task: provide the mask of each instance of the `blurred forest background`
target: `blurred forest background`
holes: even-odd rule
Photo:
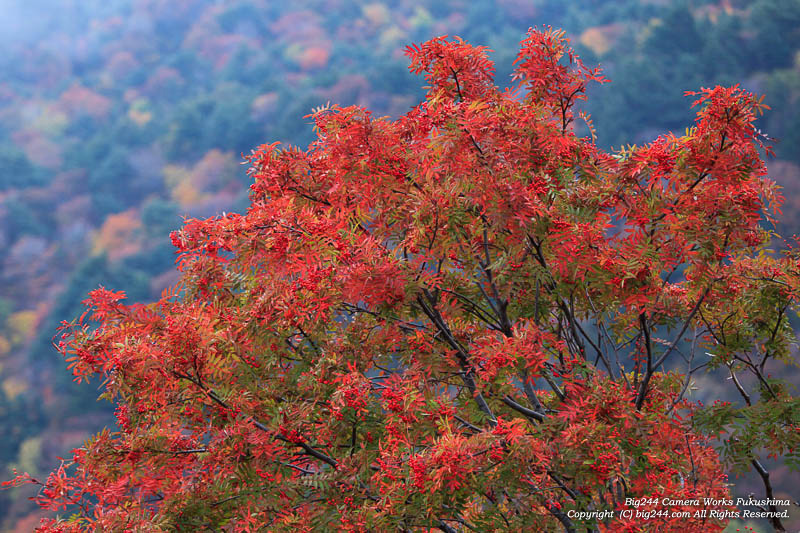
[[[517,46],[530,26],[550,25],[565,29],[587,65],[600,64],[613,83],[592,88],[586,108],[592,115],[602,147],[646,142],[669,130],[682,134],[695,117],[683,92],[717,84],[737,84],[763,95],[773,110],[760,120],[760,129],[780,141],[769,164],[771,177],[784,187],[787,199],[780,233],[790,235],[800,226],[800,0],[388,0],[366,1],[344,0],[0,0],[0,161],[0,394],[0,478],[9,479],[13,467],[41,477],[58,465],[56,457],[81,444],[88,434],[113,423],[111,404],[96,401],[99,383],[77,387],[51,343],[59,323],[81,314],[84,295],[99,284],[126,292],[132,300],[152,300],[177,279],[168,232],[180,226],[183,216],[200,217],[246,209],[248,182],[240,153],[272,140],[306,146],[314,133],[303,116],[324,102],[365,105],[380,115],[400,116],[421,99],[423,80],[408,73],[403,47],[444,33],[493,48],[499,86],[507,86]],[[32,531],[41,515],[27,499],[31,489],[0,492],[0,530]],[[790,472],[777,467],[772,483],[785,486]],[[760,493],[764,490],[755,482],[740,490]],[[717,391],[709,386],[702,393],[716,397]]]

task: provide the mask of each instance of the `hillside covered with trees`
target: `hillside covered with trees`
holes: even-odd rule
[[[446,34],[491,47],[498,68],[497,83],[507,85],[520,39],[531,25],[563,27],[586,64],[600,64],[613,83],[591,88],[586,111],[592,115],[598,145],[608,148],[649,141],[668,130],[680,134],[694,117],[684,93],[704,86],[740,84],[764,97],[771,109],[757,123],[764,134],[777,140],[775,157],[767,161],[771,178],[783,186],[787,201],[779,228],[782,234],[795,233],[800,223],[800,4],[792,0],[661,2],[583,0],[399,2],[297,2],[182,0],[78,1],[55,3],[37,0],[6,7],[0,27],[0,43],[8,52],[0,58],[0,247],[0,362],[0,466],[33,472],[50,472],[54,458],[113,420],[111,404],[96,401],[98,384],[76,387],[51,342],[59,323],[81,314],[84,296],[99,285],[126,292],[132,301],[151,301],[176,281],[174,249],[167,236],[184,218],[246,211],[250,181],[241,165],[243,154],[270,140],[304,146],[315,137],[306,115],[327,102],[366,105],[378,115],[401,116],[422,98],[421,79],[408,74],[404,46]],[[0,492],[0,527],[28,531],[41,514],[27,500],[30,490]],[[774,471],[776,487],[789,475],[785,468]]]

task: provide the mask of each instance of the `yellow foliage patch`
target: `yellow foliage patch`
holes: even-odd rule
[[[69,124],[69,118],[66,113],[58,109],[54,104],[43,109],[41,114],[39,114],[33,122],[33,127],[38,131],[52,138],[62,134]]]
[[[416,6],[414,10],[413,16],[409,19],[409,23],[412,28],[416,29],[425,26],[431,25],[435,22],[434,18],[428,10],[421,6]]]
[[[166,186],[170,191],[172,199],[182,207],[186,208],[207,200],[212,197],[213,193],[230,183],[233,177],[240,171],[239,166],[235,161],[232,153],[213,149],[208,152],[191,169],[177,165],[166,165],[163,169],[164,181]]]
[[[598,26],[589,28],[582,33],[579,38],[579,42],[593,51],[596,55],[601,56],[608,52],[615,42],[622,30],[621,24],[609,24],[611,25]]]
[[[390,19],[390,13],[387,7],[381,3],[370,3],[362,7],[362,13],[364,17],[373,27],[377,27],[387,23]]]
[[[36,312],[32,310],[25,310],[11,314],[8,318],[6,324],[11,337],[11,344],[18,344],[30,339],[35,331],[36,321]]]
[[[127,114],[129,119],[141,127],[148,123],[151,120],[152,116],[147,99],[143,98],[138,98],[133,101]]]
[[[128,111],[128,118],[139,126],[143,126],[149,122],[152,118],[152,114],[148,111],[141,111],[133,108]]]
[[[2,382],[2,389],[6,396],[8,398],[12,400],[14,399],[27,389],[27,385],[22,380],[13,377],[9,377]]]
[[[380,44],[384,47],[397,46],[399,42],[403,42],[409,38],[407,34],[402,29],[395,25],[394,25],[381,32],[379,39]]]
[[[98,254],[104,252],[108,254],[109,259],[114,260],[130,255],[139,251],[141,247],[139,239],[140,230],[142,223],[134,209],[120,213],[109,215],[101,228],[94,237],[92,254]]]
[[[38,470],[38,465],[41,454],[42,441],[42,437],[32,437],[27,439],[21,444],[19,452],[17,470],[30,472],[34,472]]]

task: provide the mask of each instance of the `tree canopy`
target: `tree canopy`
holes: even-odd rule
[[[96,435],[44,481],[22,473],[13,483],[38,482],[40,505],[73,514],[44,522],[44,531],[141,530],[312,531],[334,527],[349,531],[512,531],[647,531],[679,525],[684,531],[721,531],[734,511],[726,471],[754,468],[764,478],[765,498],[774,498],[762,454],[796,465],[800,405],[777,375],[795,340],[790,324],[800,281],[797,249],[769,250],[774,234],[766,228],[783,199],[767,176],[762,156],[771,149],[752,123],[764,107],[759,98],[737,86],[703,89],[695,94],[696,122],[682,135],[667,134],[648,144],[610,153],[595,146],[591,118],[575,109],[590,82],[606,82],[599,70],[584,66],[559,30],[531,30],[521,44],[510,89],[497,89],[486,48],[442,37],[407,48],[412,73],[423,74],[428,85],[425,100],[397,120],[375,117],[365,108],[326,106],[312,112],[317,139],[306,149],[263,144],[247,156],[253,181],[248,212],[189,221],[171,237],[180,254],[181,282],[153,304],[124,304],[125,294],[101,288],[90,293],[85,316],[64,326],[58,345],[78,381],[100,377],[106,398],[117,403],[117,428]],[[734,387],[742,401],[704,406],[693,398],[694,382]],[[653,511],[647,521],[621,510]],[[697,515],[699,507],[732,513]]]

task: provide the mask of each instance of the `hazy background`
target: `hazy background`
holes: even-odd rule
[[[78,316],[85,293],[101,284],[128,293],[133,300],[151,300],[176,280],[168,233],[179,226],[183,216],[206,217],[224,210],[246,210],[248,181],[239,154],[272,140],[305,145],[313,135],[303,115],[326,101],[369,106],[378,115],[399,116],[420,100],[423,80],[409,74],[403,47],[445,33],[493,48],[498,85],[506,86],[518,43],[531,25],[563,27],[587,64],[600,63],[613,83],[592,89],[588,105],[603,147],[645,142],[670,129],[681,134],[694,118],[683,92],[708,85],[741,83],[747,89],[764,94],[772,110],[758,126],[779,141],[776,158],[769,162],[771,177],[785,186],[788,200],[782,231],[790,234],[798,227],[800,195],[800,0],[635,1],[631,0],[411,0],[360,2],[350,0],[236,1],[186,0],[0,0],[0,472],[7,479],[13,466],[41,477],[58,465],[55,457],[82,443],[88,434],[112,422],[110,404],[95,401],[98,383],[76,388],[51,342],[59,322]],[[31,491],[0,492],[0,530],[31,531],[41,515],[27,499]],[[737,482],[737,492],[762,491],[747,477]],[[789,472],[779,467],[773,474],[774,484],[786,487]]]

